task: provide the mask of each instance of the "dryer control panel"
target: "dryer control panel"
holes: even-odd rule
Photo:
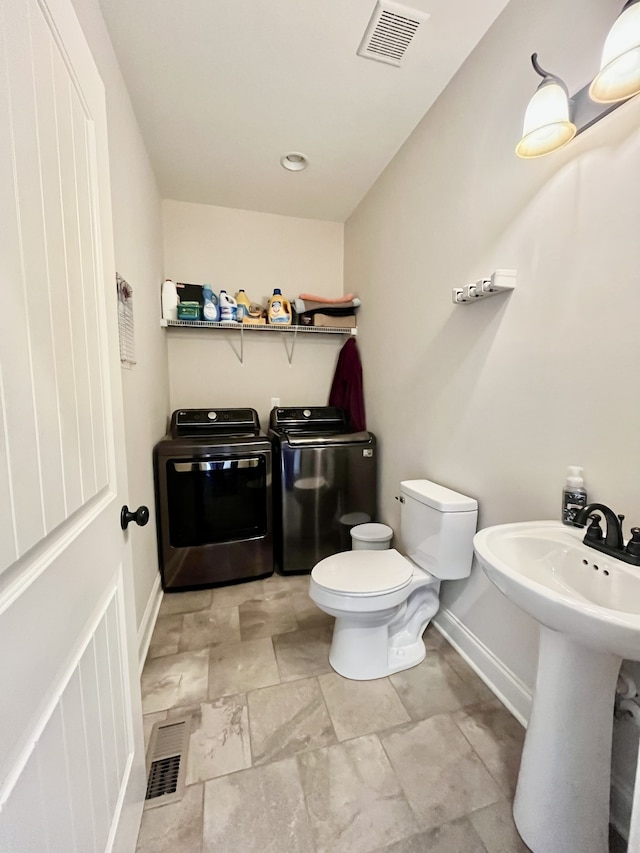
[[[171,420],[170,435],[174,438],[198,435],[211,435],[258,434],[260,428],[258,415],[255,409],[247,408],[231,408],[215,409],[187,409],[174,411]]]

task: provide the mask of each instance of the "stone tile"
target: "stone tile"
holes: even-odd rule
[[[501,798],[500,789],[449,715],[439,715],[381,736],[382,743],[422,829],[429,829],[463,816],[474,810],[493,803]]]
[[[136,853],[202,853],[203,815],[203,785],[197,785],[185,788],[183,798],[178,802],[154,808],[146,809],[143,813],[141,825],[136,849]]]
[[[317,853],[364,853],[417,833],[418,827],[377,736],[370,735],[358,739],[326,748],[300,754],[298,760]],[[314,849],[300,846],[298,850]]]
[[[285,760],[254,768],[207,782],[205,788],[203,853],[312,853],[313,845],[309,820],[305,806],[298,768],[294,757]]]
[[[195,652],[189,652],[151,659],[145,664],[141,681],[143,714],[148,714],[178,706],[194,704],[207,698],[209,655],[208,649]]]
[[[356,681],[346,679],[336,673],[319,676],[319,682],[339,741],[341,741],[384,730],[410,721],[410,717],[389,680],[385,678],[369,681]]]
[[[511,803],[503,800],[495,804],[475,812],[469,816],[470,821],[482,839],[484,843],[488,853],[529,853],[529,849],[520,838],[513,822]]]
[[[455,672],[446,659],[433,652],[428,652],[425,660],[419,665],[392,675],[390,680],[412,718],[417,721],[438,714],[457,710],[465,706],[478,703],[482,694],[477,691],[471,682],[465,681]]]
[[[495,707],[503,707],[501,702],[464,659],[458,653],[453,647],[446,643],[439,652],[462,680],[471,685],[477,694],[480,702],[491,705]]]
[[[248,698],[253,763],[257,765],[271,760],[284,758],[302,751],[327,746],[337,741],[317,680],[313,678],[273,686],[250,692]]]
[[[306,589],[292,593],[289,597],[300,628],[308,628],[327,625],[333,626],[335,619],[318,608],[310,598]]]
[[[446,640],[433,624],[429,624],[423,634],[422,638],[426,648],[427,652],[432,651],[443,651],[451,648]]]
[[[239,614],[241,638],[245,640],[249,640],[281,634],[297,630],[298,624],[287,594],[282,597],[269,600],[262,600],[256,599],[245,602],[239,606]]]
[[[282,682],[323,674],[332,671],[329,661],[329,652],[332,636],[332,628],[328,626],[322,626],[274,636],[273,642]]]
[[[212,601],[211,606],[214,611],[220,608],[236,607],[245,602],[257,598],[262,598],[263,584],[263,580],[255,580],[212,589]]]
[[[270,638],[265,638],[215,646],[210,649],[209,695],[211,699],[243,692],[279,683],[280,679],[272,642]]]
[[[163,616],[175,614],[193,612],[205,609],[211,606],[212,594],[212,590],[199,590],[195,591],[190,591],[174,593],[164,593],[158,615]]]
[[[263,589],[263,598],[266,600],[283,595],[291,595],[301,591],[309,591],[310,574],[283,576],[275,574],[262,581]]]
[[[246,695],[241,694],[230,697],[222,697],[213,702],[201,703],[194,708],[188,709],[193,719],[190,737],[187,763],[186,786],[228,774],[251,766],[251,754]]]
[[[175,615],[160,616],[156,621],[150,643],[148,654],[148,658],[152,658],[174,654],[180,651],[179,646],[179,640],[184,618],[184,614],[173,614]]]
[[[161,711],[151,714],[143,715],[143,731],[145,754],[146,755],[153,726],[156,722],[160,722],[165,720],[167,716],[167,711]]]
[[[296,576],[286,577],[273,574],[269,578],[239,583],[212,589],[212,609],[216,610],[220,608],[239,606],[248,601],[257,600],[267,601],[287,598],[292,593],[304,589],[308,589],[309,581],[308,576],[302,577]]]
[[[513,798],[517,781],[521,756],[524,740],[525,730],[512,714],[503,707],[496,708],[484,706],[475,706],[456,713],[453,718],[458,726],[498,783],[504,794]]]
[[[182,629],[179,639],[179,651],[187,651],[196,650],[224,643],[239,642],[241,638],[240,633],[238,607],[214,608],[184,615]]]
[[[480,837],[467,818],[462,818],[416,835],[376,851],[376,853],[427,853],[489,853]]]

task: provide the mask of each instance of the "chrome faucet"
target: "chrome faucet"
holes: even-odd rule
[[[587,530],[583,541],[586,545],[623,561],[640,566],[640,527],[631,528],[632,537],[626,545],[623,538],[622,523],[625,515],[617,515],[608,506],[598,503],[591,503],[579,510],[574,517],[573,522],[577,527],[585,527],[587,520],[591,522]],[[603,538],[602,530],[600,526],[600,516],[595,513],[600,513],[606,524],[606,533]]]

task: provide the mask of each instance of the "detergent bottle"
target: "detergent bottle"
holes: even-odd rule
[[[179,300],[175,283],[168,279],[163,282],[161,293],[162,311],[163,320],[178,320],[177,309]]]
[[[249,316],[250,301],[245,293],[244,289],[240,289],[236,294],[237,310],[237,318],[238,322],[242,322],[245,316]]]
[[[267,315],[269,324],[282,325],[290,325],[292,322],[292,316],[291,307],[289,301],[283,297],[280,288],[275,288],[273,294],[269,299],[268,304]]]
[[[210,284],[205,284],[202,289],[204,302],[203,309],[203,319],[212,322],[218,322],[220,318],[218,303],[218,299],[211,288]]]
[[[220,321],[237,321],[237,304],[235,298],[229,295],[226,290],[221,290],[219,296]]]

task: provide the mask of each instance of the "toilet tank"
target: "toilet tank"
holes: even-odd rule
[[[401,536],[406,555],[421,568],[435,577],[443,580],[469,577],[473,556],[473,537],[476,531],[478,501],[427,480],[421,479],[401,481]]]

